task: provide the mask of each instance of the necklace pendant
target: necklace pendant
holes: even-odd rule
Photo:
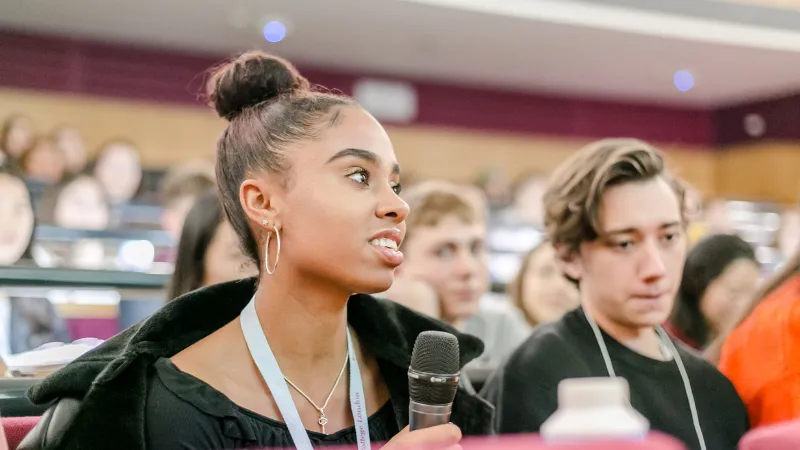
[[[320,416],[318,420],[319,425],[322,427],[322,433],[326,435],[326,425],[328,422],[328,420],[323,411],[320,411]]]

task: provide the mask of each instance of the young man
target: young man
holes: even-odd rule
[[[481,298],[487,293],[489,284],[487,262],[486,236],[487,232],[483,212],[468,190],[457,185],[441,181],[431,181],[407,190],[404,198],[412,209],[406,221],[407,232],[401,248],[405,256],[403,264],[397,269],[398,282],[408,279],[424,281],[436,292],[440,305],[440,319],[467,333],[475,335],[483,340],[486,346],[483,354],[473,362],[473,366],[497,367],[530,333],[521,314],[512,309],[481,308]]]
[[[579,286],[582,307],[564,316],[560,321],[538,327],[485,386],[482,395],[495,405],[499,433],[535,432],[558,407],[557,392],[558,383],[567,378],[617,376],[628,379],[632,406],[649,420],[651,428],[674,436],[683,441],[689,449],[734,450],[749,426],[746,411],[732,384],[710,364],[685,347],[669,339],[659,326],[668,318],[681,277],[687,246],[682,186],[666,171],[660,153],[640,140],[623,140],[601,140],[580,150],[556,170],[544,197],[546,227],[559,255],[565,276]]]

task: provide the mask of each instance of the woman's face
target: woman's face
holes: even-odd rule
[[[65,170],[65,159],[63,153],[49,140],[44,139],[37,142],[26,158],[23,169],[30,177],[38,181],[48,184],[54,184],[59,182],[63,178]]]
[[[18,158],[33,142],[35,133],[33,127],[33,123],[29,118],[20,116],[12,119],[8,133],[6,137],[6,142],[0,144],[3,151],[13,158]]]
[[[800,208],[792,208],[784,211],[781,216],[781,223],[777,238],[778,247],[785,258],[790,258],[795,252],[800,251]]]
[[[709,284],[701,299],[700,308],[701,313],[709,324],[713,332],[716,333],[725,328],[742,306],[752,298],[756,291],[760,273],[758,264],[748,259],[738,259],[729,264],[721,274]]]
[[[69,173],[78,173],[85,168],[87,161],[87,153],[83,139],[79,131],[74,128],[62,128],[56,135],[56,144],[61,150],[65,157],[66,169]]]
[[[233,229],[227,221],[223,221],[218,227],[206,251],[205,258],[205,270],[203,282],[204,286],[255,276],[258,272],[250,259],[246,257],[242,251],[237,238]]]
[[[122,143],[114,143],[107,146],[101,154],[95,168],[95,176],[105,188],[108,195],[114,202],[122,202],[130,200],[135,194],[141,182],[142,172],[138,152],[128,144]]]
[[[392,145],[384,129],[371,115],[356,107],[343,107],[335,126],[324,124],[317,139],[298,142],[286,151],[290,169],[287,175],[259,180],[245,180],[240,195],[251,218],[260,228],[263,217],[278,225],[282,240],[279,271],[291,270],[306,277],[310,275],[322,286],[334,286],[345,294],[383,292],[392,285],[395,270],[402,260],[402,254],[392,248],[405,234],[405,220],[409,207],[399,196],[399,170]],[[272,244],[270,264],[274,261],[276,245]]]
[[[532,177],[524,182],[516,194],[515,205],[520,218],[527,223],[532,225],[539,226],[543,226],[543,198],[546,188],[546,179],[542,177]]]
[[[551,245],[544,244],[530,256],[530,260],[522,281],[522,302],[527,314],[539,323],[545,323],[558,320],[567,312],[577,307],[580,302],[578,289],[566,279],[557,263],[555,251]]]
[[[88,176],[83,176],[76,179],[64,187],[57,200],[54,212],[54,220],[58,226],[66,228],[94,230],[106,229],[109,222],[109,209],[102,186],[95,180]]]
[[[34,222],[34,213],[30,201],[29,193],[23,181],[15,177],[5,174],[0,174],[0,265],[11,265],[17,262],[27,248],[33,232]]]

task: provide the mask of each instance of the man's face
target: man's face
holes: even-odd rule
[[[440,299],[443,320],[454,323],[470,317],[478,311],[480,297],[488,290],[487,254],[486,247],[486,230],[484,224],[472,224],[466,223],[455,216],[445,216],[437,225],[414,228],[403,248],[405,260],[398,270],[402,276],[424,281],[434,288]]]
[[[662,177],[651,180],[621,184],[608,189],[602,197],[599,210],[599,237],[595,241],[582,243],[579,252],[566,265],[567,275],[580,280],[581,299],[598,321],[613,326],[634,330],[663,323],[669,316],[680,281],[687,249],[684,225],[678,198],[669,184]]]

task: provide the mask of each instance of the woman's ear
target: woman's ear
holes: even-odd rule
[[[243,207],[245,213],[251,221],[260,224],[264,224],[265,219],[271,227],[280,228],[278,217],[279,208],[275,188],[272,184],[264,180],[256,179],[248,179],[243,181],[240,187],[240,201]]]

